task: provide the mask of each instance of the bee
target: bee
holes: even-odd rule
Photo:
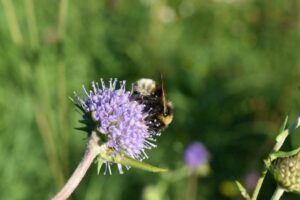
[[[161,86],[157,84],[154,80],[150,79],[142,78],[137,81],[133,86],[133,90],[132,95],[135,100],[139,103],[144,105],[144,111],[148,113],[148,115],[145,119],[149,130],[159,135],[172,121],[173,117],[173,107],[171,102],[166,99],[165,86],[163,80]]]

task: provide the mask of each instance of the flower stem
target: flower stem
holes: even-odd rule
[[[279,200],[283,194],[284,193],[284,189],[282,189],[282,188],[278,186],[275,191],[271,199],[272,200]]]
[[[101,152],[105,150],[105,145],[99,146],[98,142],[99,140],[98,135],[94,132],[93,131],[88,140],[88,144],[86,150],[86,151],[82,160],[72,175],[64,186],[52,199],[53,200],[63,200],[68,198],[76,188],[79,184],[86,173],[91,164],[97,155]]]
[[[260,190],[262,186],[263,182],[268,170],[267,166],[266,165],[262,171],[257,183],[251,199],[252,200],[256,200],[258,196]]]
[[[276,139],[276,144],[275,144],[271,153],[274,152],[279,151],[279,150],[283,144],[288,135],[294,130],[298,128],[300,125],[300,117],[298,117],[288,128],[284,130],[280,133],[279,134]],[[270,162],[266,162],[265,166],[257,183],[251,199],[252,200],[256,200],[260,191],[261,188],[265,177],[267,173],[270,166]],[[278,137],[279,136],[281,137]]]
[[[196,200],[197,192],[197,186],[198,188],[197,184],[198,186],[197,181],[197,175],[195,171],[192,171],[189,177],[188,190],[187,196],[187,200]]]

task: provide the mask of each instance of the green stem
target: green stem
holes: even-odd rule
[[[32,49],[37,49],[39,45],[39,40],[37,25],[35,15],[35,10],[33,0],[25,0],[25,2],[26,16],[29,29],[29,33],[31,45],[34,48]]]
[[[42,139],[44,146],[50,169],[51,169],[58,188],[62,186],[64,182],[64,176],[62,168],[60,164],[57,149],[54,140],[52,131],[50,127],[49,121],[46,116],[44,110],[47,110],[47,108],[43,108],[44,106],[39,103],[36,99],[33,99],[34,105],[34,113],[37,126],[39,130],[38,132],[40,135]],[[47,105],[51,105],[46,103],[45,103]]]
[[[262,185],[265,177],[267,173],[268,169],[266,165],[265,166],[262,172],[260,177],[259,178],[254,191],[252,196],[251,200],[256,200]]]
[[[276,138],[277,141],[275,145],[274,144],[273,152],[278,151],[280,149],[288,135],[294,130],[298,128],[300,125],[300,117],[298,117],[296,121],[295,121],[286,129],[281,133],[279,134],[279,138]]]
[[[291,124],[288,128],[281,132],[276,139],[276,144],[275,144],[271,153],[275,152],[279,150],[283,144],[285,140],[292,131],[296,129],[300,126],[300,117],[298,117],[295,121],[295,122]],[[264,162],[266,163],[264,169],[263,169],[260,177],[257,183],[251,199],[254,200],[256,200],[260,191],[261,188],[265,177],[268,171],[271,162]]]
[[[89,168],[93,161],[101,152],[105,151],[106,147],[105,145],[99,146],[98,141],[99,143],[99,138],[95,132],[93,132],[89,138],[88,144],[86,150],[86,151],[82,160],[68,181],[61,190],[61,191],[56,194],[52,199],[53,200],[64,200],[68,198],[76,188],[79,184]]]
[[[9,27],[10,32],[12,39],[16,44],[21,45],[23,42],[23,37],[21,33],[20,28],[18,23],[16,14],[14,6],[12,1],[10,0],[2,0],[3,5],[5,14],[7,19],[7,23]]]
[[[65,32],[66,20],[67,16],[68,4],[68,0],[61,0],[60,3],[59,9],[58,24],[58,36],[60,41],[63,41]]]
[[[282,188],[278,186],[275,191],[271,199],[272,200],[279,200],[283,194],[284,193],[284,189],[282,189]]]
[[[197,175],[195,171],[192,171],[189,177],[189,180],[187,194],[187,198],[185,199],[190,200],[196,200],[197,194],[197,186],[198,188],[197,179]]]

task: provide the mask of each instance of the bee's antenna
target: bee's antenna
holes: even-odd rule
[[[167,104],[165,90],[165,85],[162,73],[161,76],[161,83],[162,87],[161,85],[162,89],[162,98],[163,108],[163,112],[166,113],[167,111]]]

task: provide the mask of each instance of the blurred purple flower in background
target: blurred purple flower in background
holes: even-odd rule
[[[248,190],[253,190],[255,187],[259,178],[259,173],[256,171],[252,171],[248,173],[245,179],[245,185]]]
[[[208,159],[208,152],[206,148],[202,143],[198,142],[194,142],[187,146],[184,153],[184,158],[186,165],[190,167],[191,168],[197,168],[207,163]]]

